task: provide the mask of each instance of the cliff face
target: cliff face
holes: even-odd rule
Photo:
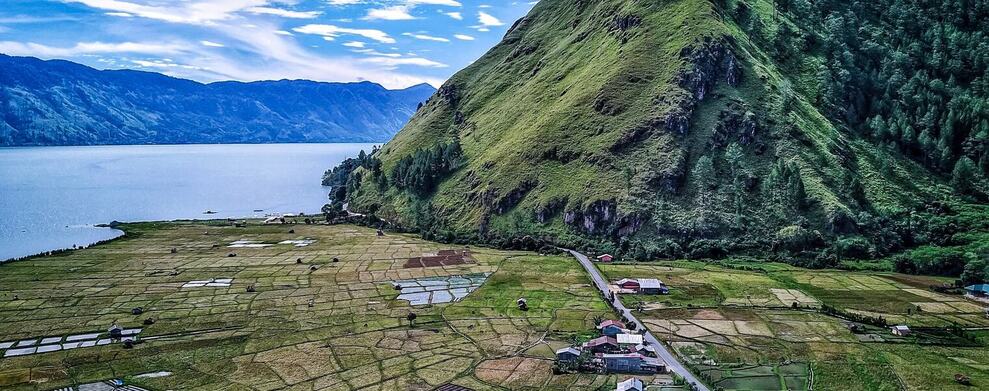
[[[386,177],[397,161],[439,143],[460,142],[464,160],[457,170],[438,178],[439,186],[429,194],[411,194],[361,171],[347,197],[351,207],[431,232],[491,239],[529,235],[559,242],[586,240],[610,243],[629,253],[702,254],[714,247],[769,249],[792,239],[794,230],[831,238],[847,235],[870,235],[866,220],[910,210],[930,200],[952,197],[944,175],[862,134],[825,112],[817,83],[818,65],[828,59],[811,44],[784,56],[769,45],[768,26],[797,24],[785,13],[772,13],[773,1],[711,2],[704,0],[643,1],[629,0],[543,0],[482,58],[450,79],[394,139],[375,154]],[[738,6],[747,9],[744,23],[736,15]]]
[[[180,143],[349,142],[382,142],[391,138],[411,117],[418,104],[426,100],[435,90],[426,84],[392,92],[374,83],[321,83],[306,81],[272,81],[249,83],[229,82],[203,84],[152,73],[129,71],[101,71],[65,61],[46,61],[0,55],[0,146]]]

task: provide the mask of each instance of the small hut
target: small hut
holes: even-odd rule
[[[895,325],[897,326],[892,326],[891,329],[892,334],[899,336],[907,336],[911,334],[911,332],[910,328],[906,325]]]
[[[120,326],[114,323],[108,328],[108,332],[111,339],[120,339],[123,335],[123,333],[124,329]]]

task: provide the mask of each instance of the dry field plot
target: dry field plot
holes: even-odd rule
[[[919,346],[908,343],[893,343],[888,331],[882,330],[873,339],[853,334],[841,320],[818,313],[813,309],[825,304],[863,315],[883,317],[892,323],[904,323],[913,326],[944,326],[952,323],[979,328],[989,326],[982,305],[959,296],[936,293],[925,288],[943,281],[928,277],[821,270],[808,270],[771,264],[760,270],[763,264],[739,263],[730,268],[714,264],[680,261],[632,265],[599,265],[609,278],[636,277],[660,278],[670,286],[671,294],[667,296],[622,295],[626,303],[642,300],[654,300],[640,318],[661,339],[669,340],[689,360],[703,367],[718,387],[746,389],[759,382],[771,383],[785,381],[789,386],[794,377],[783,373],[787,362],[810,365],[816,389],[954,389],[960,387],[952,381],[955,372],[971,376],[978,388],[989,387],[989,351],[983,347],[963,347]],[[806,375],[795,376],[806,381]]]
[[[989,320],[985,316],[984,304],[968,300],[961,296],[936,293],[927,289],[928,285],[941,284],[942,280],[931,277],[824,270],[809,270],[783,265],[742,262],[735,268],[698,262],[677,261],[642,264],[623,264],[597,265],[611,281],[623,278],[659,278],[670,287],[670,295],[643,295],[625,294],[621,296],[626,305],[635,308],[638,301],[644,302],[643,307],[650,310],[684,308],[714,308],[726,306],[744,308],[789,308],[795,304],[804,308],[816,308],[823,304],[866,315],[883,317],[891,322],[927,326],[945,326],[953,323],[974,327],[989,327]]]
[[[127,225],[128,238],[96,247],[52,257],[36,258],[0,266],[0,347],[3,342],[100,332],[115,322],[127,328],[141,327],[145,342],[130,350],[115,344],[0,359],[0,390],[49,390],[73,384],[121,378],[149,389],[262,390],[429,390],[447,382],[484,390],[496,386],[564,389],[580,382],[604,384],[606,377],[553,378],[544,361],[522,357],[534,345],[557,342],[591,327],[595,317],[608,312],[605,304],[588,284],[589,280],[572,258],[539,256],[479,248],[470,249],[470,263],[443,262],[433,267],[406,268],[408,260],[462,247],[437,244],[404,235],[377,236],[374,230],[351,226],[264,226],[251,224],[246,229],[205,223],[152,223]],[[398,297],[393,281],[491,274],[484,284],[458,302],[414,307]],[[488,377],[486,362],[504,358],[523,360],[510,379]],[[526,296],[531,310],[525,313],[515,308],[515,299]],[[167,371],[169,376],[136,378],[136,374]],[[182,285],[220,279],[233,279],[227,283]],[[229,247],[232,242],[275,245]],[[418,314],[413,328],[405,318],[411,312]],[[144,313],[132,315],[138,306]]]

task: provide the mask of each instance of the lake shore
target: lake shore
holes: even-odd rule
[[[261,145],[194,145],[0,148],[0,235],[0,259],[9,260],[109,240],[121,234],[96,225],[113,221],[159,221],[232,218],[264,218],[266,214],[315,213],[326,201],[329,190],[320,183],[325,169],[374,146],[370,144],[265,144]],[[207,209],[218,213],[204,216]]]

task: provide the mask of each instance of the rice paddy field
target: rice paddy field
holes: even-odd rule
[[[670,341],[678,353],[712,386],[726,389],[917,390],[989,389],[989,352],[984,329],[989,327],[984,304],[967,300],[963,296],[934,293],[927,287],[951,281],[942,278],[829,270],[808,270],[780,264],[746,261],[711,262],[671,261],[642,264],[598,264],[599,269],[612,281],[624,278],[659,278],[670,287],[670,294],[661,296],[622,294],[620,299],[632,309],[641,303],[643,323],[662,340]],[[854,323],[817,311],[824,304],[850,313],[885,318],[890,324],[907,324],[916,332],[910,337],[895,337],[888,329],[862,324],[853,332],[850,327]],[[974,341],[942,332],[949,325],[961,326]],[[955,374],[963,374],[971,379],[972,387],[955,383]]]
[[[131,223],[124,238],[86,249],[0,265],[0,390],[48,390],[117,378],[149,390],[429,390],[451,383],[477,390],[582,389],[614,386],[617,376],[589,374],[552,376],[552,350],[593,329],[594,319],[611,312],[573,258],[437,244],[400,234],[376,235],[375,230],[354,226],[292,225],[266,226],[254,221],[241,228],[224,222]],[[487,276],[480,286],[442,288],[456,296],[452,301],[414,306],[401,298],[395,283],[422,280],[425,290],[437,279],[459,284],[466,276]],[[140,329],[140,342],[129,349],[117,342],[81,347],[66,338],[99,333],[102,340],[113,323],[129,330]],[[465,262],[446,262],[433,266],[409,261],[452,251],[470,253]],[[516,300],[522,296],[528,300],[529,311],[518,310]],[[411,311],[417,315],[413,324],[406,318]]]
[[[0,390],[48,390],[116,379],[150,390],[432,390],[451,384],[475,390],[609,389],[626,376],[597,374],[552,374],[553,351],[594,335],[594,319],[614,316],[574,258],[432,243],[418,238],[347,225],[262,225],[255,221],[242,228],[219,221],[127,224],[125,237],[96,247],[0,265]],[[952,380],[956,372],[970,377],[975,388],[989,387],[989,332],[978,330],[989,326],[980,304],[926,289],[943,279],[889,274],[807,270],[772,263],[750,262],[709,263],[680,261],[598,265],[608,278],[660,278],[671,288],[670,296],[619,295],[631,307],[642,301],[642,320],[661,340],[666,340],[713,387],[738,390],[799,389],[838,390],[965,389]],[[894,337],[886,330],[868,325],[853,333],[845,321],[817,311],[824,304],[849,312],[878,316],[917,328],[917,337]],[[969,341],[941,334],[935,329],[952,323],[971,329]],[[131,347],[107,335],[111,324],[141,341]],[[517,309],[518,298],[527,299],[528,312]],[[663,382],[670,377],[656,376],[646,382]]]

